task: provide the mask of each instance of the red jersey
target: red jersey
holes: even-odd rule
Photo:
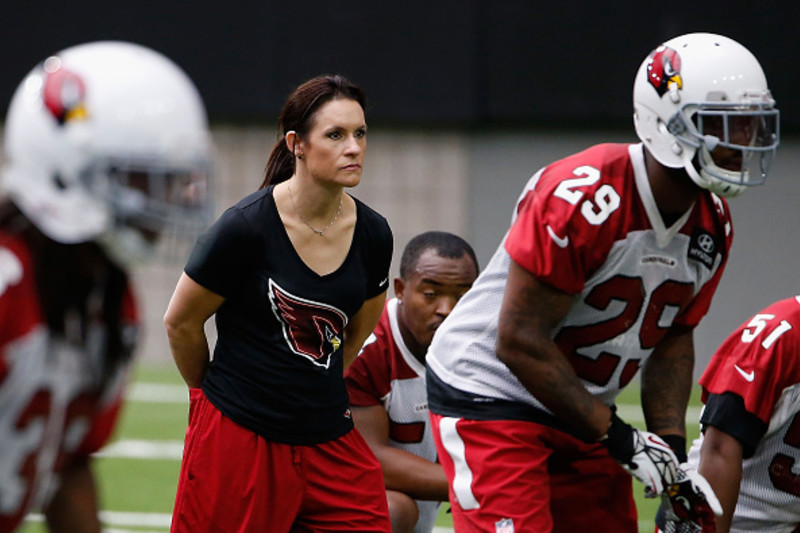
[[[641,144],[602,144],[556,162],[539,171],[526,186],[518,202],[510,230],[492,260],[437,331],[428,354],[428,368],[439,380],[429,380],[429,398],[432,410],[442,415],[486,418],[527,417],[524,407],[549,412],[496,357],[497,323],[511,259],[545,283],[574,296],[573,306],[552,334],[588,391],[610,406],[622,388],[628,384],[669,329],[678,325],[692,327],[706,314],[728,258],[733,232],[726,201],[707,191],[701,192],[693,206],[669,226],[664,223],[650,188]]]
[[[109,438],[120,407],[125,374],[121,368],[102,390],[98,385],[104,334],[102,324],[97,320],[88,327],[83,342],[50,335],[43,320],[35,283],[33,260],[25,243],[19,237],[0,233],[0,531],[13,531],[29,511],[42,509],[57,486],[59,470],[74,460],[87,456],[100,448]],[[130,340],[137,324],[135,307],[130,291],[126,290],[122,326],[131,329],[122,338]]]
[[[792,531],[800,522],[800,295],[771,304],[735,330],[716,351],[700,380],[703,390],[703,401],[707,403],[701,418],[702,424],[710,424],[738,438],[743,445],[744,454],[742,479],[731,531]],[[689,458],[697,463],[702,440],[693,445]]]

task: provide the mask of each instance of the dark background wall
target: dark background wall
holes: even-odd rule
[[[715,31],[739,40],[760,58],[782,112],[786,131],[800,128],[800,63],[797,37],[800,32],[800,5],[793,1],[667,2],[623,1],[417,0],[390,2],[371,0],[336,1],[256,0],[175,1],[123,0],[43,1],[3,0],[0,10],[0,114],[20,80],[39,61],[63,47],[90,40],[118,39],[135,41],[161,51],[181,65],[197,83],[214,121],[273,122],[288,91],[299,82],[322,72],[341,72],[366,87],[372,105],[369,121],[403,127],[568,126],[630,126],[631,82],[638,66],[650,50],[669,37],[691,31]]]

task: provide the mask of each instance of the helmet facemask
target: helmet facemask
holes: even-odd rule
[[[96,162],[82,174],[81,179],[86,189],[96,200],[107,208],[109,219],[108,229],[98,238],[111,257],[124,264],[136,263],[153,255],[160,244],[168,243],[163,247],[175,254],[177,244],[189,242],[208,226],[211,217],[208,172],[198,172],[203,166],[196,164],[183,168],[160,166],[157,161],[143,161],[116,159],[105,159]]]
[[[779,142],[779,111],[773,108],[771,103],[733,106],[729,104],[709,103],[686,105],[667,122],[667,131],[683,144],[695,152],[687,171],[697,173],[699,178],[715,193],[725,196],[734,196],[739,194],[748,186],[762,185],[765,181]]]

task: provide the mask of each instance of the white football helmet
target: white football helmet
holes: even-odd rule
[[[640,66],[634,84],[634,121],[637,134],[657,161],[669,168],[685,168],[690,177],[700,186],[722,196],[730,197],[738,195],[748,186],[764,183],[779,142],[779,115],[760,64],[748,50],[731,38],[707,33],[692,33],[673,38],[655,49]]]
[[[196,87],[182,70],[163,55],[139,45],[122,42],[93,42],[65,49],[36,66],[21,83],[12,98],[5,125],[5,162],[0,185],[28,218],[47,236],[61,243],[98,242],[115,261],[126,266],[147,256],[154,249],[157,236],[167,230],[199,231],[209,221],[210,200],[211,143],[204,106]]]

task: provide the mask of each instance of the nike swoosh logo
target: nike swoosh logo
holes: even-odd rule
[[[561,237],[557,235],[549,225],[547,225],[546,228],[551,238],[555,244],[561,248],[566,248],[569,244],[569,236]]]
[[[386,278],[380,282],[379,287],[381,287],[387,284],[388,280],[388,277]]]
[[[739,365],[734,364],[734,367],[746,381],[751,382],[753,381],[755,376],[754,371],[754,370],[749,371],[751,372],[746,372],[738,366]]]

